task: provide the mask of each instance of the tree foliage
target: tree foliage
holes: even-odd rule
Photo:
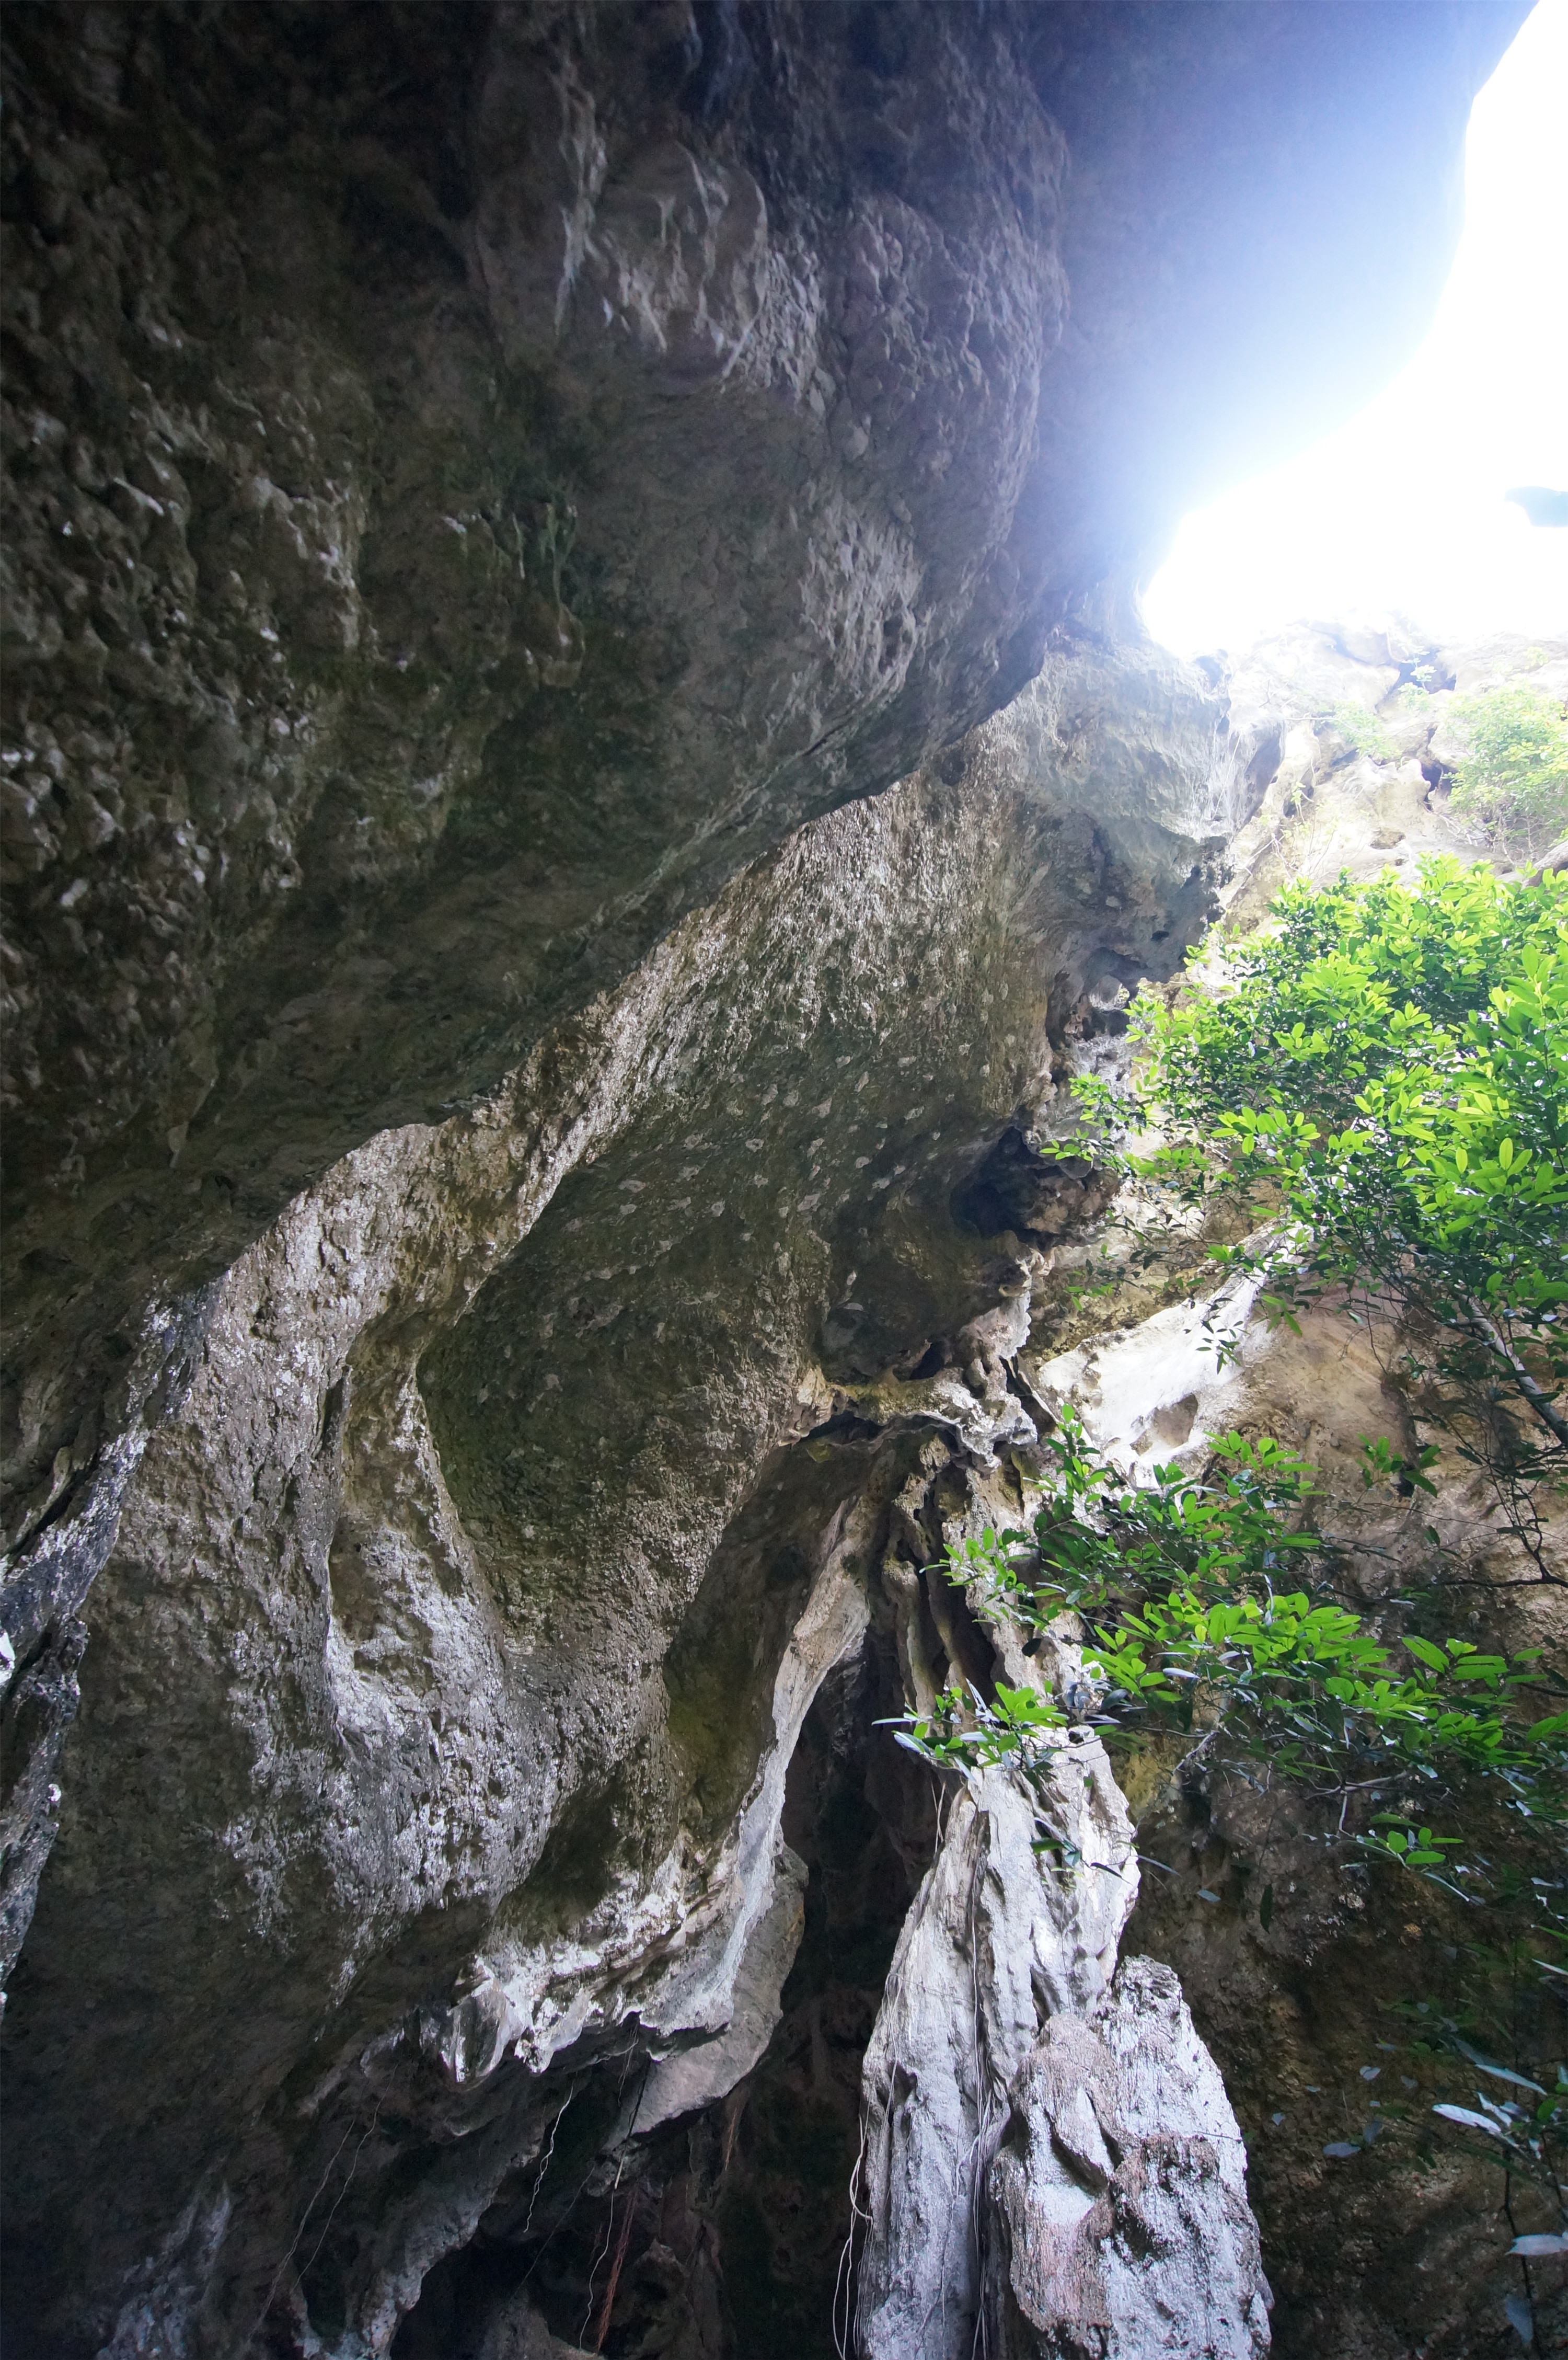
[[[1492,1481],[1505,1525],[1550,1581],[1540,1502],[1568,1470],[1568,878],[1508,884],[1484,869],[1433,860],[1417,881],[1290,888],[1272,903],[1269,928],[1239,945],[1211,940],[1178,995],[1144,994],[1134,1005],[1135,1081],[1125,1090],[1081,1082],[1084,1113],[1125,1173],[1191,1204],[1225,1202],[1259,1225],[1245,1245],[1213,1250],[1236,1275],[1256,1281],[1276,1323],[1321,1304],[1368,1325],[1418,1415],[1449,1435]],[[1314,1469],[1275,1439],[1212,1435],[1203,1471],[1171,1464],[1134,1483],[1092,1443],[1071,1404],[1046,1441],[1052,1474],[1029,1527],[983,1533],[950,1548],[942,1571],[994,1628],[1082,1636],[1083,1680],[1060,1701],[1030,1686],[952,1687],[898,1734],[921,1758],[953,1770],[1000,1765],[1040,1796],[1040,1849],[1071,1872],[1048,1808],[1053,1756],[1072,1721],[1094,1721],[1115,1747],[1159,1732],[1267,1787],[1285,1778],[1341,1799],[1336,1841],[1391,1871],[1421,1876],[1512,1928],[1503,1946],[1467,1946],[1494,1983],[1504,1958],[1519,2038],[1518,1992],[1568,1986],[1568,1912],[1557,1905],[1568,1812],[1568,1689],[1534,1649],[1512,1655],[1432,1628],[1430,1596],[1397,1595],[1364,1612],[1356,1544],[1323,1532]],[[1417,2041],[1506,2085],[1428,2107],[1403,2127],[1424,2155],[1437,2122],[1553,2203],[1559,2225],[1516,2239],[1530,2321],[1530,2260],[1564,2250],[1562,2180],[1568,2069],[1526,2072],[1483,2058],[1463,2022],[1420,2003]],[[1437,1448],[1363,1437],[1364,1482],[1413,1498],[1434,1491]],[[1500,1803],[1515,1841],[1480,1859],[1472,1841],[1432,1822],[1477,1791]],[[1393,2125],[1398,2107],[1369,2119],[1363,2144]],[[1258,1915],[1267,1928],[1274,1887],[1264,1885]],[[1351,1797],[1373,1797],[1347,1822]]]
[[[1379,761],[1394,759],[1395,749],[1387,727],[1376,712],[1353,702],[1339,702],[1330,707],[1325,718],[1334,731],[1357,752]]]
[[[1331,1788],[1432,1775],[1452,1783],[1481,1773],[1498,1779],[1529,1817],[1562,1819],[1568,1782],[1568,1711],[1543,1710],[1562,1686],[1541,1668],[1537,1650],[1509,1658],[1455,1636],[1438,1643],[1412,1630],[1392,1643],[1337,1596],[1348,1548],[1306,1521],[1316,1470],[1269,1437],[1210,1437],[1214,1468],[1203,1477],[1172,1464],[1155,1468],[1151,1483],[1133,1485],[1092,1442],[1070,1404],[1045,1446],[1055,1460],[1054,1480],[1029,1528],[988,1532],[952,1546],[942,1569],[985,1620],[1040,1634],[1071,1610],[1084,1626],[1084,1692],[1063,1708],[1029,1688],[997,1688],[995,1701],[950,1688],[929,1715],[906,1721],[903,1741],[930,1761],[964,1767],[1004,1762],[1027,1773],[1048,1765],[1049,1732],[1088,1716],[1113,1732],[1173,1731],[1203,1741],[1216,1758],[1267,1763],[1271,1776],[1323,1779]],[[1408,1867],[1454,1871],[1430,1830],[1397,1825],[1363,1840],[1365,1846]],[[1367,1443],[1368,1480],[1381,1475],[1385,1456]]]
[[[1448,716],[1450,725],[1469,748],[1455,775],[1454,810],[1476,821],[1487,840],[1534,858],[1568,831],[1568,715],[1560,704],[1526,685],[1495,689],[1455,700]]]
[[[1171,1006],[1156,994],[1135,1002],[1133,1030],[1142,1054],[1136,1087],[1121,1095],[1094,1081],[1077,1086],[1092,1114],[1123,1131],[1160,1125],[1164,1140],[1151,1155],[1122,1154],[1124,1168],[1192,1198],[1229,1194],[1269,1224],[1265,1241],[1227,1257],[1261,1278],[1277,1317],[1326,1297],[1358,1317],[1396,1323],[1410,1372],[1436,1378],[1427,1414],[1465,1413],[1494,1470],[1512,1480],[1560,1473],[1568,1448],[1563,1397],[1568,1354],[1568,877],[1510,884],[1486,869],[1433,859],[1412,889],[1388,873],[1372,884],[1289,888],[1271,905],[1272,926],[1239,945],[1209,945],[1201,983]]]

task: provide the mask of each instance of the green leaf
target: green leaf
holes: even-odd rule
[[[1425,1639],[1413,1634],[1407,1634],[1401,1644],[1422,1664],[1434,1670],[1444,1671],[1448,1668],[1447,1660],[1442,1651]]]

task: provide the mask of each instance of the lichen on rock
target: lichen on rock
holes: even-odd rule
[[[1323,27],[1319,10],[627,5],[61,5],[6,17],[7,863],[6,1941],[8,2333],[61,2355],[307,2354],[332,2360],[826,2355],[856,2269],[867,2334],[889,2289],[953,2274],[952,2320],[1046,2350],[1052,2286],[1083,2281],[1077,2326],[1122,2330],[1187,2298],[1195,2243],[1228,2256],[1203,2317],[1237,2354],[1265,2333],[1230,2115],[1169,1981],[1115,1952],[1137,1880],[1125,1808],[1094,1740],[1064,1740],[1061,1796],[1100,1886],[1059,1877],[1002,1790],[940,1798],[884,1726],[949,1679],[1036,1677],[930,1568],[951,1538],[1022,1511],[1064,1349],[1060,1287],[1100,1244],[1110,1188],[1072,1125],[1067,1080],[1119,1056],[1130,989],[1174,974],[1225,886],[1226,847],[1279,781],[1280,716],[1161,656],[1140,633],[1130,585],[1187,493],[1305,383],[1344,398],[1356,323],[1397,344],[1443,261],[1443,190],[1470,95],[1511,14],[1441,0]],[[1115,2164],[1103,2202],[1184,2255],[1146,2274],[1039,2243],[1076,2074]],[[877,2250],[852,2209],[860,2131],[884,2132],[916,2015],[931,2136],[902,2213],[882,2148]],[[1287,265],[1334,291],[1305,360],[1268,310]],[[962,2170],[987,2234],[946,2212],[927,2252],[920,2204],[980,2127]],[[1360,270],[1368,218],[1411,260],[1402,297]],[[1366,93],[1393,58],[1403,98],[1361,137]],[[973,1872],[995,1939],[981,1962],[957,1889]],[[1135,2050],[1171,2060],[1160,2124]],[[1149,1428],[1185,1444],[1187,1379]]]
[[[897,1461],[932,1435],[991,1465],[1006,1376],[965,1370],[991,1311],[1027,1334],[1027,1266],[950,1212],[1019,1098],[1051,1090],[1053,1008],[1073,1011],[1105,956],[1150,964],[1216,847],[1230,755],[1207,696],[1184,684],[1166,756],[1190,779],[1187,830],[1138,838],[1154,869],[1075,809],[1079,770],[1096,775],[1080,723],[1064,778],[1052,722],[1083,663],[1067,642],[1035,692],[1041,717],[982,732],[956,784],[931,776],[824,820],[683,926],[634,979],[471,1114],[382,1135],[299,1200],[218,1288],[185,1404],[150,1439],[94,1597],[99,1678],[79,1719],[59,1866],[26,1954],[34,1990],[98,1954],[145,1992],[137,2040],[174,2075],[203,2052],[198,2024],[247,2001],[267,2047],[201,2073],[149,2172],[93,2215],[93,2244],[112,2271],[254,2090],[273,2140],[315,2142],[318,2108],[427,2113],[419,2078],[435,2072],[438,2111],[523,2107],[510,2136],[463,2147],[479,2208],[532,2135],[539,2078],[634,2022],[645,2055],[724,2029],[748,1930],[765,1909],[794,1730],[825,1672],[859,1641],[885,1503],[865,1476],[866,1451],[886,1428]],[[946,1364],[871,1417],[864,1386],[836,1390],[818,1367],[823,1305],[859,1300],[904,1357]],[[423,2195],[361,2257],[367,2326],[443,2250]],[[133,1770],[120,1735],[156,1693],[206,1758],[201,1833],[165,1793],[173,1740]],[[102,2081],[104,2063],[85,2019],[36,2085],[40,2103]],[[234,2220],[239,2282],[262,2300],[282,2230]],[[417,1944],[419,1986],[368,1997],[407,1944]],[[296,2098],[277,2076],[336,2024]],[[738,1295],[728,1265],[751,1228],[766,1242]],[[86,2197],[79,2155],[70,2182],[33,2182],[51,2207]],[[253,1961],[281,1944],[289,1963],[263,2003]],[[1031,1443],[1029,1417],[1009,1403],[1003,1430]],[[801,1070],[823,1076],[822,1098],[803,1104]],[[138,1892],[161,1901],[136,1932]],[[373,2138],[360,2193],[374,2207]]]

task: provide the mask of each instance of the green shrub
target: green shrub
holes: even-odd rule
[[[1135,1087],[1120,1094],[1094,1080],[1075,1086],[1091,1117],[1114,1130],[1162,1129],[1165,1143],[1150,1157],[1119,1156],[1126,1171],[1192,1200],[1227,1195],[1269,1227],[1262,1241],[1215,1255],[1263,1280],[1270,1315],[1289,1318],[1302,1303],[1329,1299],[1355,1318],[1399,1331],[1407,1375],[1437,1379],[1433,1400],[1459,1403],[1499,1468],[1507,1461],[1561,1475],[1568,1449],[1568,1420],[1560,1401],[1568,1356],[1568,876],[1511,885],[1483,868],[1433,859],[1409,888],[1388,872],[1369,885],[1292,886],[1271,903],[1272,925],[1238,946],[1212,938],[1194,974],[1210,977],[1170,1005],[1157,993],[1134,1002],[1131,1031],[1141,1054]]]
[[[1452,808],[1474,821],[1486,841],[1513,855],[1535,859],[1568,830],[1568,718],[1563,707],[1538,691],[1523,686],[1495,689],[1457,700],[1450,711],[1450,723],[1470,748],[1456,773]]]
[[[1394,759],[1395,749],[1384,724],[1377,715],[1354,703],[1343,702],[1334,705],[1325,717],[1334,731],[1358,752],[1379,761]]]

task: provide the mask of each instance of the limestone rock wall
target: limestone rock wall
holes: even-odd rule
[[[1018,1502],[1041,1399],[1022,1364],[1036,1305],[1106,1191],[1057,1137],[1071,1065],[1113,1053],[1129,986],[1174,970],[1272,766],[1267,735],[1140,641],[1127,593],[1165,522],[1286,387],[1343,402],[1411,329],[1445,259],[1450,169],[1469,95],[1521,13],[1515,5],[990,8],[859,5],[61,0],[5,17],[6,894],[5,1941],[23,1947],[7,2008],[8,2330],[21,2349],[169,2355],[821,2353],[845,2324],[861,2071],[898,1934],[937,1845],[931,1795],[877,1724],[951,1672],[992,1673],[990,1644],[923,1568],[947,1531]],[[1313,379],[1264,296],[1292,266],[1336,289]],[[1357,269],[1370,216],[1410,258],[1405,311]],[[1018,2013],[1006,2059],[1015,2090],[1040,2027]]]
[[[1058,241],[1065,152],[1005,28],[911,12],[886,63],[859,61],[855,13],[597,6],[276,5],[208,12],[170,5],[23,9],[9,26],[10,628],[7,838],[16,895],[8,1029],[11,1314],[24,1363],[5,1416],[10,1538],[81,1485],[122,1404],[102,1410],[150,1293],[213,1273],[345,1149],[491,1090],[554,1020],[616,984],[676,919],[808,816],[896,779],[1023,683],[1043,643],[1049,534],[1024,573],[1009,542],[1065,298]]]
[[[1475,645],[1444,645],[1414,624],[1395,618],[1346,624],[1302,623],[1253,649],[1226,674],[1225,689],[1233,728],[1259,750],[1257,761],[1272,771],[1257,812],[1235,841],[1226,901],[1234,923],[1253,922],[1280,884],[1299,879],[1321,883],[1345,870],[1363,880],[1389,867],[1412,878],[1423,857],[1490,858],[1502,872],[1532,866],[1531,849],[1517,840],[1497,842],[1477,817],[1453,807],[1454,777],[1468,748],[1451,717],[1455,698],[1522,684],[1560,705],[1568,700],[1568,642],[1507,633]],[[1538,840],[1532,857],[1560,859],[1562,849]]]
[[[793,1874],[779,1841],[786,1770],[815,1688],[863,1639],[890,1506],[912,1453],[998,1468],[996,1444],[1035,1439],[1006,1378],[1040,1247],[953,1213],[1018,1106],[1051,1102],[1061,1061],[1115,974],[1170,967],[1196,923],[1241,792],[1220,708],[1179,666],[1065,643],[1021,705],[976,736],[951,785],[934,772],[818,823],[684,925],[620,992],[554,1035],[498,1098],[470,1114],[382,1134],[304,1196],[214,1290],[188,1392],[147,1444],[93,1600],[93,1671],[71,1739],[59,1841],[14,1992],[13,2123],[36,2122],[13,2202],[53,2333],[230,2335],[255,2319],[342,2311],[334,2349],[383,2348],[433,2261],[461,2244],[538,2145],[556,2060],[648,2059],[725,2029],[741,1983],[778,1998],[781,1965],[759,1973],[753,1943]],[[304,2283],[294,2238],[314,2187],[352,2152],[358,2169]],[[833,1381],[844,1333],[875,1338],[883,1387]],[[162,2092],[158,2135],[133,2178],[121,2169],[153,2083]],[[1151,816],[1130,799],[1139,748],[1165,786]]]
[[[1215,2064],[1194,2031],[1174,1974],[1145,1959],[1127,1958],[1085,2022],[1053,2015],[1016,2081],[1007,2138],[991,2169],[988,2196],[1001,2233],[994,2237],[986,2297],[991,2350],[1031,2356],[1096,2333],[1107,2360],[1143,2360],[1171,2350],[1173,2339],[1216,2360],[1248,2360],[1269,2348],[1269,2289],[1261,2273],[1257,2229],[1247,2198],[1246,2150]]]
[[[873,2360],[961,2360],[976,2341],[983,2267],[991,2244],[988,2180],[1040,2027],[1084,2016],[1100,1999],[1115,1968],[1117,1942],[1138,1892],[1131,1830],[1104,1749],[1086,1729],[1065,1733],[1051,1781],[1052,1833],[1083,1864],[1067,1877],[1037,1851],[1038,1815],[1028,1794],[996,1772],[970,1783],[953,1799],[939,1856],[917,1896],[902,1932],[866,2062],[866,2236],[858,2270],[858,2348]]]
[[[440,0],[435,4],[59,0],[14,11],[5,31],[6,564],[6,1287],[12,1334],[0,1427],[6,1542],[81,1514],[157,1371],[138,1368],[148,1308],[222,1273],[299,1190],[380,1130],[440,1115],[495,1088],[552,1022],[615,986],[680,916],[811,814],[887,786],[1015,694],[1073,602],[1108,578],[1126,585],[1192,489],[1307,399],[1343,404],[1417,331],[1454,230],[1451,167],[1468,101],[1520,9],[1452,0],[1347,5],[998,7]],[[1339,334],[1286,344],[1274,310],[1292,270],[1331,286]],[[1356,268],[1370,218],[1404,257],[1398,298]]]

